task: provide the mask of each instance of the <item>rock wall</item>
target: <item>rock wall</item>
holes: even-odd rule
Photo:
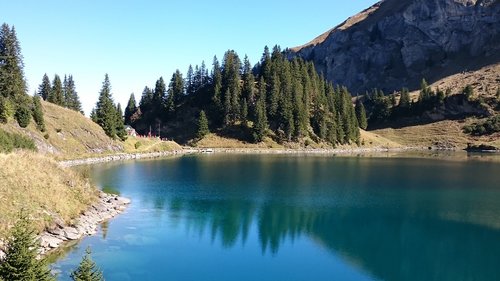
[[[500,1],[496,0],[386,0],[378,3],[317,38],[308,44],[290,50],[289,57],[298,56],[314,62],[318,71],[323,73],[329,81],[347,86],[352,92],[359,93],[376,88],[388,91],[398,90],[402,87],[417,88],[422,78],[426,78],[430,83],[453,74],[478,69],[483,66],[500,63]]]

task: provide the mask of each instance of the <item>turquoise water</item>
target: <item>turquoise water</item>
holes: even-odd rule
[[[92,248],[94,258],[104,272],[106,280],[407,280],[498,280],[500,273],[500,163],[473,160],[455,161],[432,159],[343,157],[278,155],[220,155],[214,154],[91,166],[91,174],[98,186],[114,188],[133,202],[126,212],[102,227],[100,234],[85,239],[52,266],[61,273],[60,280],[69,280],[69,272],[77,265],[87,246]]]

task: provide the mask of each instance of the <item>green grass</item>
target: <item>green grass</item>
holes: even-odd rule
[[[33,140],[25,136],[15,133],[9,133],[1,129],[0,130],[0,152],[7,153],[11,152],[16,149],[24,149],[33,151],[37,151],[35,144]]]

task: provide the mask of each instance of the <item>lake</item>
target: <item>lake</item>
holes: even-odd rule
[[[184,156],[155,160],[103,164],[89,167],[91,176],[98,186],[114,190],[133,200],[126,212],[102,226],[98,234],[84,239],[53,264],[54,269],[61,272],[60,280],[69,280],[69,272],[77,266],[87,246],[91,247],[93,257],[103,271],[107,281],[144,280],[376,280],[497,280],[500,275],[500,161],[481,161],[464,157],[458,160],[453,157],[342,157],[311,155],[254,155],[212,154]]]

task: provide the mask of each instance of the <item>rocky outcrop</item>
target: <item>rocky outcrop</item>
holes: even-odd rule
[[[386,0],[378,3],[303,46],[290,49],[289,57],[298,56],[314,62],[318,71],[323,73],[327,79],[337,84],[345,85],[354,93],[362,93],[366,90],[381,88],[387,92],[400,89],[404,87],[417,88],[422,78],[432,82],[456,73],[478,69],[486,65],[496,64],[500,62],[500,1],[494,0]]]

